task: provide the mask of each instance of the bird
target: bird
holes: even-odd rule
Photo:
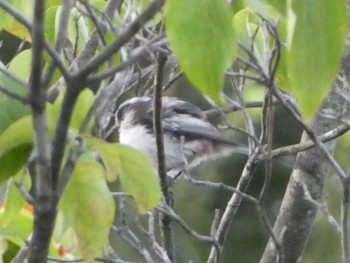
[[[164,144],[165,162],[168,176],[174,179],[180,174],[193,168],[203,161],[217,158],[228,155],[233,152],[241,152],[246,154],[246,147],[241,146],[237,143],[222,136],[216,127],[209,122],[206,115],[200,108],[193,104],[175,97],[170,97],[162,96],[161,116]],[[150,97],[134,97],[122,103],[117,110],[115,116],[116,125],[119,131],[119,143],[130,146],[138,150],[147,156],[154,169],[158,167],[156,142],[153,127],[153,99]]]

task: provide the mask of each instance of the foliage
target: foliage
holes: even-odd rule
[[[255,0],[239,1],[229,4],[224,0],[167,0],[163,12],[155,12],[163,5],[163,1],[124,1],[111,12],[111,1],[72,1],[72,6],[57,0],[45,1],[45,12],[42,57],[32,57],[36,43],[33,27],[36,17],[31,11],[39,1],[14,0],[0,1],[0,29],[17,37],[18,51],[7,66],[0,61],[0,181],[6,192],[0,214],[0,248],[4,261],[11,247],[16,251],[24,248],[36,222],[30,203],[34,206],[34,213],[39,210],[33,193],[41,184],[35,185],[30,163],[40,149],[40,134],[48,134],[49,169],[57,165],[60,176],[48,182],[58,181],[60,185],[53,189],[59,198],[58,216],[48,256],[81,257],[88,262],[103,256],[111,229],[115,230],[123,240],[135,247],[145,262],[156,255],[166,262],[167,257],[154,226],[155,216],[170,214],[177,223],[201,241],[209,242],[212,246],[211,256],[216,253],[212,238],[217,238],[220,245],[224,245],[218,229],[207,238],[195,233],[172,209],[163,204],[161,187],[156,172],[144,155],[135,149],[116,143],[110,143],[111,113],[117,100],[132,93],[149,94],[152,80],[157,76],[155,58],[160,51],[177,60],[168,62],[165,82],[171,86],[183,72],[191,83],[212,105],[231,106],[239,104],[246,127],[241,129],[250,135],[250,146],[260,151],[258,143],[272,146],[272,142],[265,133],[273,132],[268,127],[269,96],[274,96],[287,110],[291,108],[282,95],[286,87],[299,103],[291,105],[299,110],[291,114],[300,125],[299,111],[308,120],[315,114],[337,77],[340,68],[348,26],[345,0],[332,2],[324,0],[294,1]],[[254,130],[253,121],[257,115],[247,110],[245,101],[252,95],[263,101],[261,136]],[[147,252],[146,245],[137,247],[143,240],[138,239],[126,219],[133,213],[134,203],[140,220],[147,220],[148,228],[138,222],[137,231],[143,233],[152,244]],[[259,211],[263,210],[264,189],[261,198],[246,197],[240,188],[236,205],[228,205],[228,209],[234,209],[240,205],[243,198],[251,202]],[[40,80],[40,92],[35,95],[33,84],[37,76]],[[221,184],[203,182],[197,184],[220,188]],[[226,185],[230,195],[236,191],[231,182]],[[113,200],[112,191],[118,191],[119,204]],[[40,74],[35,73],[35,64],[38,60],[41,68]],[[37,123],[43,124],[41,132],[34,128]],[[232,115],[226,114],[229,129]],[[44,102],[42,107],[37,106],[42,98]],[[112,225],[121,220],[121,227]],[[301,125],[307,131],[306,120]],[[133,203],[124,200],[132,197]],[[153,23],[146,23],[155,16]],[[56,172],[51,170],[47,178]],[[24,44],[30,45],[28,49],[23,48]],[[37,120],[43,116],[44,123]],[[266,230],[269,225],[263,220]],[[40,116],[35,114],[42,109]]]

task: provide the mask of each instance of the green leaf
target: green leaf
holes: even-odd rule
[[[26,163],[28,157],[32,148],[32,144],[23,144],[8,151],[0,157],[0,184],[4,182],[9,178],[19,172],[21,169]]]
[[[32,147],[33,142],[33,138],[32,117],[29,115],[21,118],[11,123],[10,126],[3,130],[0,134],[0,182],[10,177],[15,175],[21,168],[25,163]],[[54,134],[53,133],[55,122],[57,118],[59,110],[61,105],[61,101],[57,100],[54,105],[48,104],[47,108],[48,116],[48,130],[50,135]]]
[[[20,213],[21,209],[25,206],[25,201],[23,195],[15,184],[15,182],[20,183],[23,176],[24,171],[20,170],[16,175],[8,180],[6,194],[4,202],[5,209],[2,224],[4,226],[6,226]],[[30,186],[30,180],[29,175],[24,178],[26,179],[23,186],[26,191],[28,191]]]
[[[281,15],[281,13],[277,11],[274,7],[274,6],[269,5],[259,0],[245,0],[246,6],[247,6],[256,13],[260,15],[266,19],[270,20],[270,21],[275,23],[276,22],[280,19]]]
[[[28,81],[30,76],[31,66],[32,54],[30,49],[26,49],[14,57],[11,62],[9,66],[9,71],[16,75],[16,76],[24,81]]]
[[[100,255],[108,240],[109,229],[113,221],[115,212],[115,203],[104,178],[104,169],[98,162],[92,161],[78,162],[74,170],[63,195],[59,206],[63,213],[66,224],[74,230],[78,238],[78,243],[83,256],[86,261],[92,262],[95,256]]]
[[[84,89],[79,95],[73,112],[69,127],[72,129],[76,130],[80,129],[81,126],[85,120],[92,105],[94,100],[94,95],[92,91],[88,89]],[[52,133],[54,125],[61,110],[65,89],[64,87],[59,87],[59,94],[54,103],[54,104],[47,103],[47,114],[49,130],[50,134]],[[92,129],[93,123],[91,120],[88,126],[88,131]]]
[[[55,5],[57,6],[52,6],[46,10],[45,17],[45,35],[47,40],[52,44],[54,44],[56,39],[56,31],[57,23],[55,20],[56,18],[56,14],[59,8],[59,5]],[[53,21],[55,21],[56,22],[54,24]]]
[[[264,34],[259,23],[261,22],[259,17],[249,9],[244,9],[235,14],[233,19],[233,23],[236,33],[236,37],[241,45],[252,51],[261,66],[267,71],[268,64],[266,55],[267,53],[266,42]],[[247,53],[241,49],[239,49],[238,54],[249,61],[249,57]]]
[[[116,180],[119,172],[120,166],[120,153],[117,151],[116,144],[108,143],[104,141],[98,139],[89,135],[83,135],[82,138],[96,149],[100,155],[103,161],[106,171],[106,179],[111,182]]]
[[[0,134],[0,157],[1,157],[8,151],[22,145],[27,144],[31,144],[33,139],[32,123],[32,119],[31,116],[25,116],[14,123],[8,128]]]
[[[150,162],[146,156],[137,150],[131,147],[120,144],[116,144],[117,151],[120,153],[120,171],[119,175],[121,183],[126,192],[127,192],[133,196],[140,212],[146,211],[152,209],[160,203],[161,193],[159,181],[157,175],[151,165]]]
[[[31,37],[27,29],[21,24],[11,15],[4,10],[0,8],[0,18],[1,16],[0,25],[0,31],[3,29],[20,38],[29,40],[32,38]],[[8,3],[22,13],[26,18],[31,20],[34,0],[33,2],[33,0],[22,1],[24,0],[7,0]]]
[[[8,222],[8,224],[0,224],[0,236],[5,237],[10,240],[14,243],[20,246],[24,245],[24,241],[28,239],[29,235],[32,233],[33,217],[32,211],[25,208],[22,208],[18,215]],[[0,208],[0,222],[4,222],[4,208]]]
[[[232,14],[230,6],[223,0],[194,0],[190,1],[186,0],[168,0],[165,5],[166,15],[166,31],[171,47],[180,66],[192,83],[202,92],[219,102],[221,99],[220,95],[223,87],[224,77],[224,73],[233,61],[237,50],[237,42],[234,36],[234,30],[231,22],[232,18]]]
[[[115,143],[108,143],[88,135],[85,135],[81,137],[96,149],[100,154],[106,169],[107,179],[111,180],[115,180],[118,175],[125,191],[134,197],[137,206],[140,212],[149,210],[158,205],[161,195],[160,187],[157,175],[147,157],[136,149],[123,145]]]
[[[75,106],[70,125],[70,127],[77,129],[80,129],[81,126],[85,120],[89,111],[93,104],[94,100],[94,96],[93,92],[89,89],[84,89],[79,95]],[[92,128],[93,124],[91,121],[88,130]]]
[[[0,121],[0,133],[8,127],[14,122],[25,115],[30,114],[30,108],[26,105],[25,105],[18,101],[8,96],[1,92],[0,93],[0,104],[1,108]],[[13,80],[2,72],[0,72],[0,86],[10,91],[22,96],[26,96],[27,90],[22,84]],[[6,68],[0,61],[0,67],[6,71]]]
[[[286,6],[287,0],[267,0],[263,1],[271,5],[282,14],[285,14],[286,12]]]
[[[0,182],[1,182],[14,175],[19,171],[24,164],[30,151],[33,140],[32,122],[31,116],[25,116],[14,123],[4,131],[0,135]]]
[[[345,0],[330,1],[318,0],[293,0],[288,13],[289,46],[287,57],[288,65],[288,69],[291,85],[291,89],[297,98],[304,114],[308,118],[314,113],[321,102],[329,91],[334,80],[339,70],[341,57],[344,49],[347,30],[347,5]]]
[[[73,46],[75,54],[76,53],[85,45],[87,41],[89,36],[89,32],[87,23],[84,17],[79,11],[77,8],[73,8],[70,15],[68,25],[68,34],[67,36]],[[58,18],[61,12],[60,8],[57,12],[57,13]]]

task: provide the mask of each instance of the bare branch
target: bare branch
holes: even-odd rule
[[[163,134],[162,119],[162,101],[163,75],[164,65],[166,61],[166,57],[162,54],[159,53],[157,56],[157,71],[154,90],[154,96],[153,103],[154,107],[153,116],[153,127],[156,140],[157,153],[158,167],[158,175],[160,179],[161,189],[165,200],[164,201],[167,205],[172,206],[173,202],[171,193],[169,187],[169,183],[166,168],[164,148]],[[175,256],[173,235],[172,218],[167,215],[163,213],[161,217],[161,225],[163,242],[163,246],[167,252],[171,262],[175,262]]]
[[[272,150],[271,151],[268,156],[264,153],[259,154],[256,158],[255,160],[258,164],[259,163],[264,160],[271,158],[276,158],[284,156],[293,154],[307,150],[313,147],[315,147],[315,143],[314,142],[310,140],[305,140],[307,141],[303,141],[298,144],[291,145]],[[338,126],[338,127],[323,134],[318,136],[319,140],[324,143],[332,140],[335,139],[349,131],[350,127],[350,126],[346,124],[342,124]]]
[[[31,72],[29,84],[30,92],[29,97],[32,110],[34,133],[34,146],[35,144],[34,154],[30,163],[29,168],[31,174],[34,192],[34,225],[32,238],[28,260],[29,263],[44,263],[48,254],[48,250],[56,216],[57,197],[52,184],[50,143],[47,124],[46,113],[46,92],[41,82],[43,63],[43,53],[45,44],[44,37],[44,19],[45,1],[41,0],[36,0],[34,4],[33,24],[32,33],[32,57]]]
[[[89,61],[78,73],[76,77],[78,79],[83,78],[88,75],[96,69],[103,63],[109,59],[113,55],[128,41],[133,37],[136,32],[140,30],[145,23],[150,19],[160,10],[164,3],[164,0],[153,0],[149,5],[135,20],[130,23],[127,28],[121,32],[118,38],[112,43],[105,48],[103,52],[99,54]]]
[[[79,68],[85,65],[94,56],[101,39],[101,33],[104,37],[108,29],[104,24],[100,23],[99,25],[99,29],[94,30],[90,38],[84,48],[78,55],[74,62],[75,63],[77,64]],[[107,20],[112,20],[117,9],[118,10],[119,9],[121,4],[122,4],[123,0],[108,0],[105,8],[103,14],[104,12],[104,18]]]
[[[155,209],[169,216],[176,222],[189,234],[197,239],[210,244],[214,244],[212,245],[217,249],[219,248],[219,244],[216,242],[215,238],[206,236],[199,234],[190,227],[179,215],[174,212],[172,208],[164,204],[163,204],[159,206]]]
[[[218,243],[220,248],[222,247],[225,242],[230,226],[243,198],[243,196],[237,193],[234,193],[228,202],[226,208],[218,226],[217,231],[215,235],[215,239]],[[237,188],[239,191],[244,193],[247,189],[249,185],[251,179],[256,166],[253,161],[257,153],[256,152],[251,155],[246,164],[243,171],[240,179],[238,183]],[[219,250],[214,246],[212,246],[210,254],[207,263],[213,263],[217,262],[221,256],[221,249]]]
[[[227,185],[224,184],[220,182],[205,181],[197,180],[191,177],[190,175],[186,174],[184,177],[188,182],[194,184],[194,185],[203,186],[211,188],[215,188],[219,190],[222,190],[227,191],[232,193],[236,193],[236,194],[241,196],[241,197],[246,199],[256,205],[258,205],[259,201],[255,198],[252,196],[245,193],[234,187]]]

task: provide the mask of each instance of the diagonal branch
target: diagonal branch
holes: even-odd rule
[[[161,9],[165,1],[163,0],[153,0],[143,12],[123,30],[115,41],[109,45],[99,54],[90,60],[77,74],[76,79],[83,79],[96,69],[113,55],[120,50],[120,48],[130,40],[135,34],[137,32]]]

